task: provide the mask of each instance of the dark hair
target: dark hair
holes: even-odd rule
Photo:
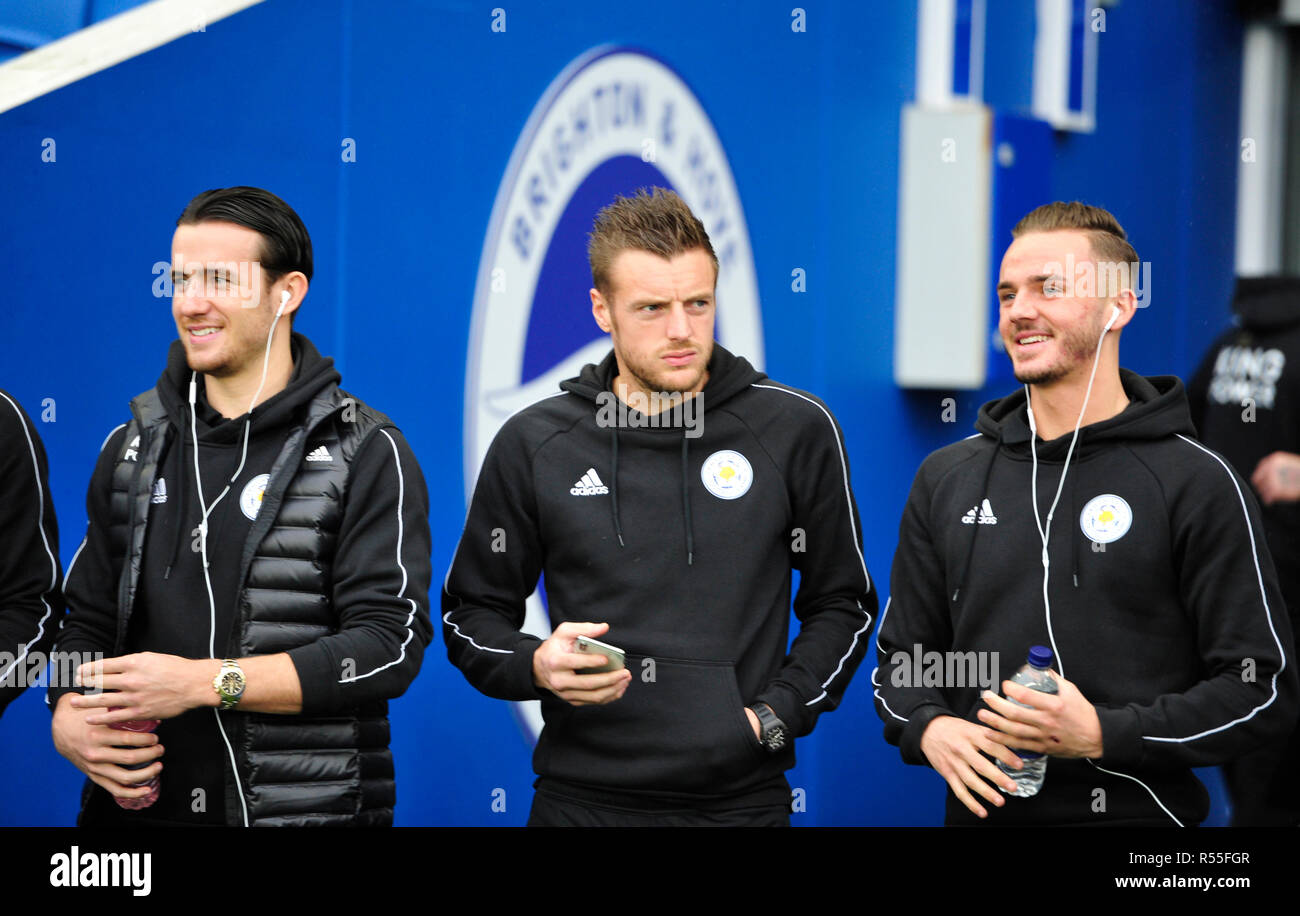
[[[300,271],[311,281],[313,270],[312,244],[307,229],[296,212],[278,196],[263,189],[245,186],[204,191],[189,202],[176,222],[178,226],[213,221],[234,223],[257,232],[262,236],[260,260],[264,277],[268,284],[293,271]]]
[[[716,276],[718,261],[704,226],[679,196],[671,190],[656,187],[649,190],[639,189],[633,197],[616,196],[616,200],[599,212],[589,237],[588,252],[594,286],[606,297],[611,293],[609,271],[615,257],[623,250],[644,250],[669,259],[684,252],[699,249],[705,251],[713,262]]]

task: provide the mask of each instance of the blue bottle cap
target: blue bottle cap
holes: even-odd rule
[[[1028,663],[1034,667],[1040,669],[1047,669],[1051,667],[1054,657],[1052,650],[1044,646],[1038,645],[1030,648],[1028,655]]]

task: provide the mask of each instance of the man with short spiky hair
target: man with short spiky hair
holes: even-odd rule
[[[200,193],[181,213],[172,243],[174,341],[159,384],[131,401],[131,418],[106,438],[88,490],[88,533],[66,577],[69,615],[58,640],[59,649],[106,656],[102,666],[82,666],[82,689],[51,689],[55,747],[88,777],[80,824],[115,826],[224,825],[391,825],[395,792],[386,701],[402,694],[417,672],[432,631],[427,608],[430,551],[425,484],[411,449],[391,420],[340,389],[340,374],[290,322],[308,292],[313,267],[311,241],[299,216],[281,198],[260,188],[234,187]],[[157,720],[157,733],[112,728]]]
[[[873,682],[886,739],[900,747],[905,762],[931,765],[948,783],[946,823],[1196,825],[1208,814],[1208,796],[1191,769],[1232,759],[1286,729],[1295,715],[1297,687],[1288,621],[1250,490],[1219,456],[1196,441],[1182,384],[1175,376],[1145,378],[1119,367],[1119,335],[1139,308],[1132,283],[1139,262],[1121,226],[1107,211],[1078,203],[1053,203],[1031,212],[1016,226],[999,274],[1000,334],[1023,390],[980,408],[978,434],[929,455],[917,473],[902,519]],[[1003,672],[1022,665],[1031,647],[1051,649],[1058,693],[1050,695],[1004,680],[1004,697],[970,686],[917,680],[903,667],[913,652],[978,652],[999,660]],[[1012,778],[1044,754],[1048,758],[1042,787],[1031,795]],[[1107,267],[1123,286],[1095,282]]]
[[[541,699],[545,723],[533,760],[539,776],[530,825],[789,825],[791,793],[783,772],[794,764],[793,739],[812,731],[819,715],[836,707],[863,654],[877,603],[861,552],[860,528],[839,426],[818,398],[774,382],[713,342],[718,263],[704,227],[676,193],[659,189],[618,199],[598,215],[590,240],[592,316],[614,345],[608,357],[561,384],[562,392],[516,414],[502,427],[485,459],[441,602],[449,658],[488,696],[512,700]],[[544,574],[552,633],[545,641],[521,632],[527,599]],[[802,624],[792,645],[788,637],[792,569],[802,572],[793,607]],[[579,642],[596,638],[624,651],[625,660],[609,649],[584,655]],[[613,670],[595,672],[613,655]]]

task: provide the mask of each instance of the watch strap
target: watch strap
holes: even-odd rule
[[[755,703],[749,707],[755,714],[758,719],[760,727],[760,743],[770,752],[780,751],[786,744],[788,739],[788,730],[785,724],[766,703]]]
[[[237,661],[233,659],[225,659],[212,683],[214,690],[220,699],[220,708],[224,710],[235,707],[242,697],[246,684],[245,676]]]

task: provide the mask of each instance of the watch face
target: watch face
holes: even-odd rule
[[[765,738],[764,744],[771,750],[779,750],[785,745],[786,736],[784,728],[779,726],[769,731]]]
[[[224,694],[232,696],[237,696],[243,691],[244,685],[244,680],[241,673],[231,670],[224,672],[221,678],[221,689]]]

